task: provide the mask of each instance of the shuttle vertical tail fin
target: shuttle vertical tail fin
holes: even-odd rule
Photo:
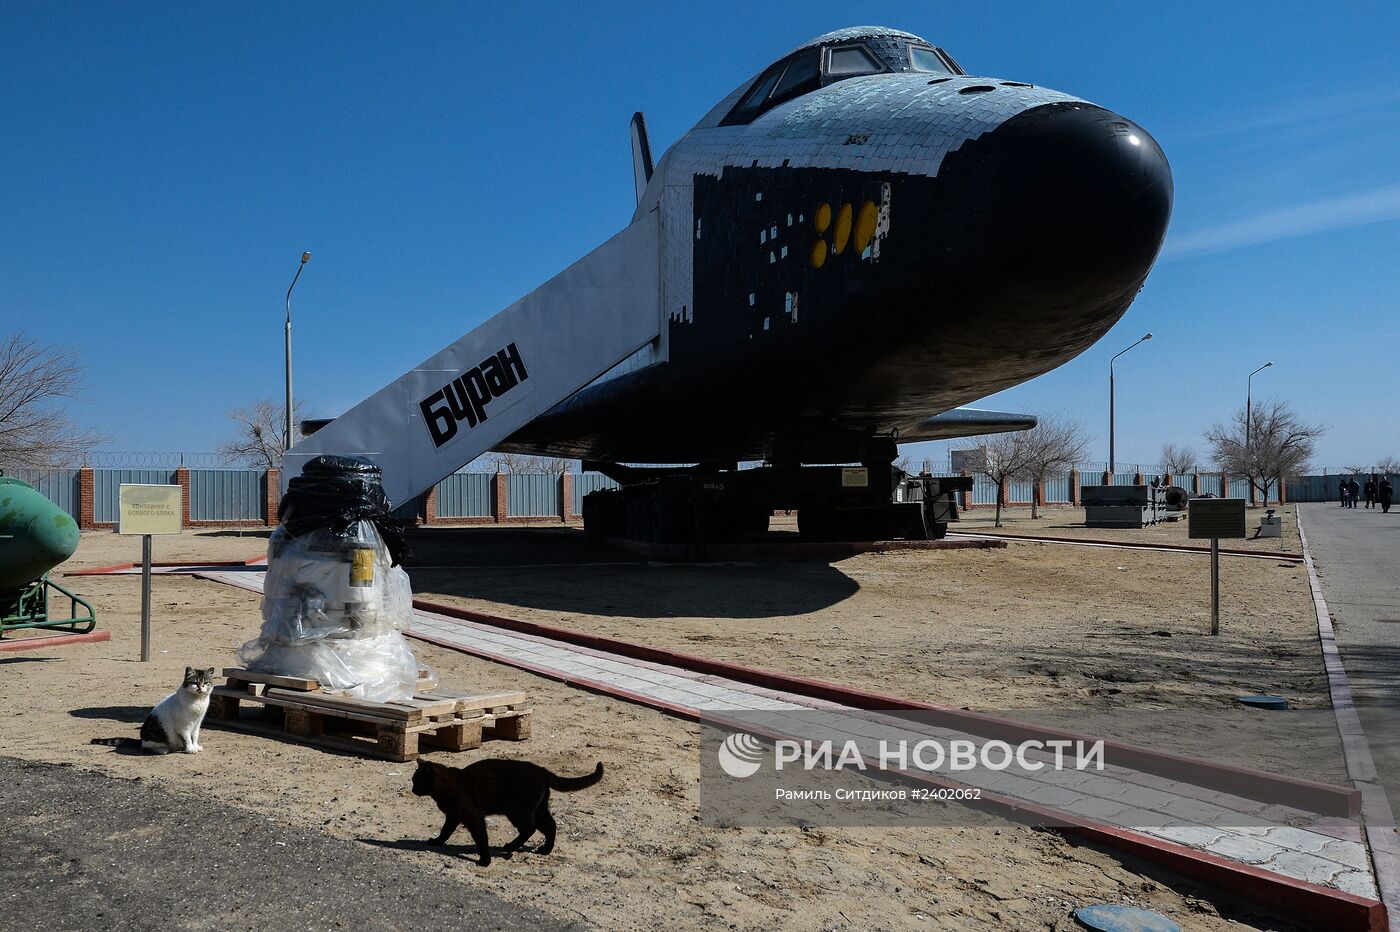
[[[631,122],[631,139],[636,197],[639,204],[653,173],[654,166],[643,112],[634,112]]]

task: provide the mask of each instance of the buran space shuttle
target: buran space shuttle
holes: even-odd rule
[[[1142,287],[1163,241],[1172,205],[1171,170],[1156,140],[1131,120],[1086,101],[1029,83],[968,75],[946,51],[916,36],[887,28],[857,27],[819,36],[784,56],[725,97],[654,164],[641,114],[631,123],[637,207],[627,228],[563,272],[291,449],[284,476],[321,452],[358,455],[380,464],[391,499],[405,502],[491,448],[579,459],[622,482],[621,489],[589,496],[583,509],[589,531],[658,540],[685,540],[763,528],[772,509],[797,508],[804,534],[860,538],[940,535],[950,517],[950,483],[927,488],[937,507],[893,502],[891,468],[899,443],[1025,429],[1034,418],[961,407],[1052,370],[1086,350],[1120,318]]]

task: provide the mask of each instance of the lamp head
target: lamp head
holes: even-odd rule
[[[1153,333],[1148,331],[1142,338],[1143,341],[1147,341],[1153,339]]]
[[[311,257],[311,252],[304,252],[301,257],[301,262],[303,265],[308,262]]]
[[[1270,361],[1265,364],[1265,368],[1273,367],[1274,366],[1274,362]]]

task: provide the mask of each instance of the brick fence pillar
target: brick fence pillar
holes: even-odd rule
[[[498,472],[493,475],[492,487],[493,491],[493,510],[494,520],[498,523],[504,523],[508,514],[508,475]]]
[[[1140,471],[1136,471],[1134,475],[1134,485],[1140,486],[1145,484],[1144,475]]]
[[[999,483],[998,494],[998,499],[1001,505],[1005,507],[1010,505],[1010,482],[1003,480]]]
[[[264,525],[268,527],[275,527],[278,522],[278,512],[280,505],[280,468],[270,468],[265,472],[263,509],[264,519]]]
[[[436,517],[437,499],[437,486],[436,484],[428,490],[425,496],[421,520],[423,524],[430,525],[434,523]]]
[[[182,489],[181,524],[182,528],[190,527],[190,474],[188,468],[181,464],[175,472],[176,482]]]
[[[1191,487],[1190,491],[1194,494],[1200,495],[1200,477],[1199,473],[1193,473],[1191,477]]]
[[[79,526],[81,530],[92,530],[95,525],[95,480],[93,468],[85,465],[79,469]]]
[[[1069,498],[1072,505],[1078,506],[1080,503],[1080,472],[1076,469],[1070,470],[1069,487]]]
[[[1103,485],[1113,485],[1113,473],[1107,470],[1103,471]]]
[[[573,494],[573,475],[567,471],[562,474],[560,487],[561,491],[560,511],[561,521],[566,521],[575,516],[572,512]]]
[[[1230,477],[1226,474],[1222,473],[1219,478],[1220,484],[1219,494],[1221,498],[1228,497],[1230,485]]]
[[[1045,479],[1042,475],[1037,482],[1033,491],[1033,505],[1042,506],[1045,504],[1045,490],[1046,486]]]
[[[1173,485],[1175,477],[1169,472],[1162,475],[1162,486],[1165,487]]]
[[[963,490],[958,493],[962,510],[966,511],[970,511],[972,506],[972,494],[971,490]],[[961,475],[965,477],[971,477],[970,473],[964,471]]]
[[[1287,503],[1286,492],[1286,479],[1280,475],[1278,482],[1278,504],[1282,505]]]

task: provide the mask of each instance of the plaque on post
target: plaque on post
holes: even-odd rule
[[[1188,539],[1211,539],[1211,635],[1219,635],[1219,542],[1220,538],[1241,539],[1247,536],[1245,530],[1246,500],[1239,498],[1216,499],[1199,498],[1188,501]]]

